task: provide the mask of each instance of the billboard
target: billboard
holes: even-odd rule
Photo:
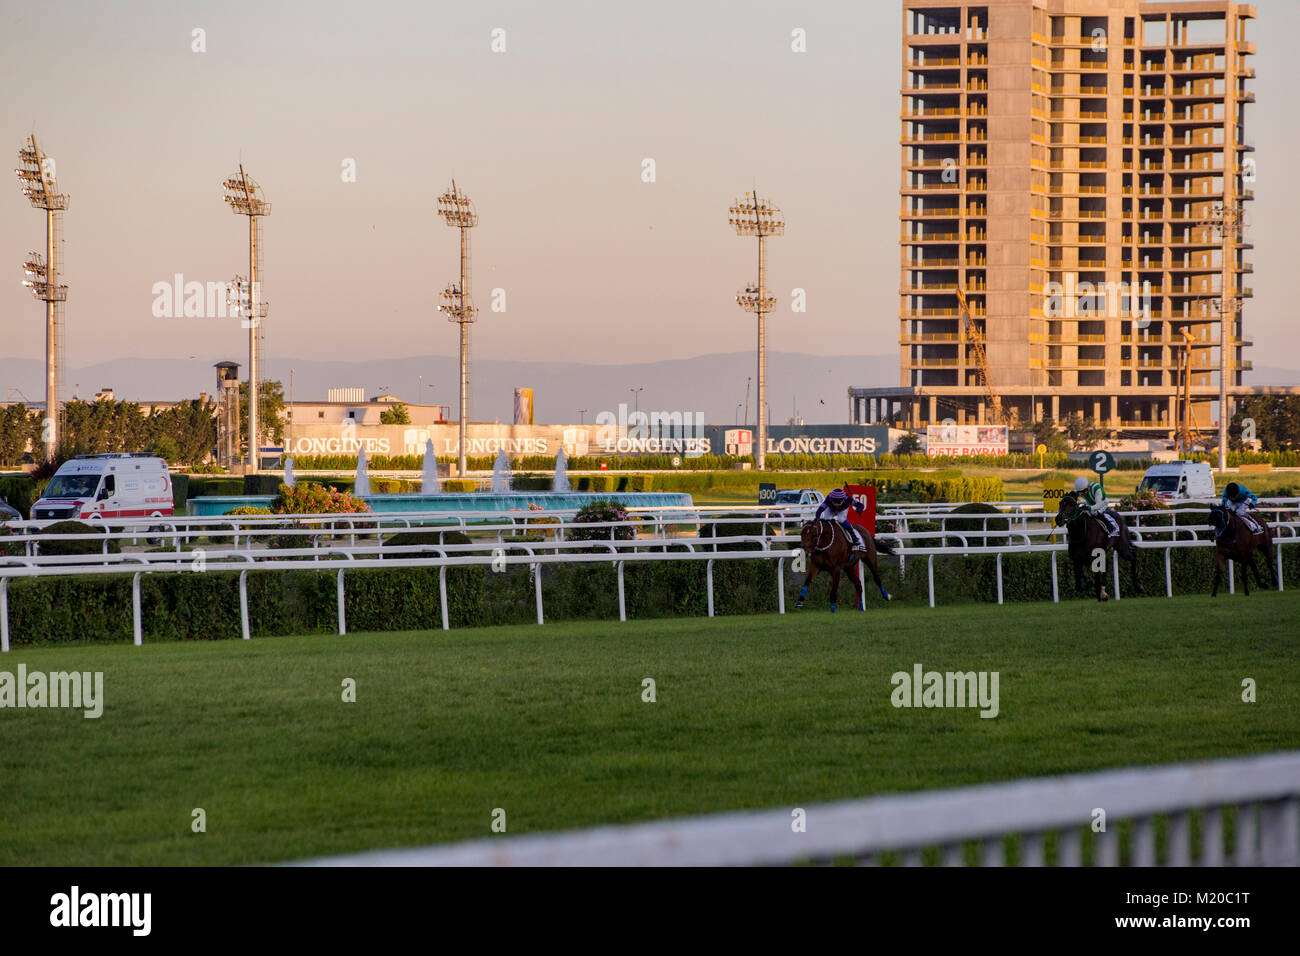
[[[930,455],[966,456],[983,455],[1006,455],[1009,450],[1009,425],[970,425],[942,424],[926,426],[926,453]]]

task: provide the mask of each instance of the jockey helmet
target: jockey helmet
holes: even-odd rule
[[[1225,493],[1230,500],[1236,500],[1240,493],[1240,486],[1234,482],[1233,483],[1229,483],[1225,489]]]
[[[848,495],[842,488],[836,488],[829,493],[826,500],[830,503],[837,505],[843,504],[848,501]]]
[[[1074,490],[1077,492],[1082,492],[1087,490],[1089,486],[1088,478],[1080,476],[1074,481]]]

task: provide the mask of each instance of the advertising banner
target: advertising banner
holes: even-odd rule
[[[875,535],[876,517],[876,489],[874,485],[845,485],[845,490],[852,500],[863,505],[864,509],[860,515],[855,508],[850,508],[846,513],[847,520],[851,523],[866,529],[870,534]]]
[[[1009,450],[1009,425],[968,425],[942,424],[927,426],[927,441],[926,452],[930,455],[970,456],[977,455],[1006,455]]]

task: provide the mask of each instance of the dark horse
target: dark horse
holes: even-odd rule
[[[1255,520],[1260,528],[1261,532],[1252,532],[1240,515],[1230,513],[1221,505],[1211,505],[1209,522],[1216,535],[1216,568],[1211,596],[1217,596],[1217,591],[1227,561],[1235,561],[1244,568],[1242,576],[1246,595],[1249,595],[1249,571],[1253,571],[1260,586],[1264,588],[1264,581],[1255,562],[1255,551],[1264,551],[1264,565],[1269,570],[1270,585],[1276,589],[1276,578],[1270,559],[1272,548],[1272,533],[1268,525],[1256,515]]]
[[[1095,571],[1095,561],[1099,554],[1105,559],[1116,547],[1101,519],[1087,514],[1072,493],[1062,497],[1055,520],[1056,526],[1066,526],[1068,551],[1073,565],[1076,591],[1083,591],[1083,569],[1086,564],[1093,567],[1093,584],[1098,601],[1106,601],[1110,599],[1105,589],[1105,571]],[[1130,564],[1134,593],[1143,593],[1137,571],[1138,552],[1124,518],[1116,512],[1115,516],[1120,528],[1118,552]]]
[[[856,605],[859,610],[865,610],[865,601],[862,584],[852,570],[860,563],[868,568],[883,598],[890,601],[890,595],[883,586],[878,567],[877,554],[894,554],[893,549],[864,531],[862,535],[866,546],[866,551],[853,549],[845,531],[837,520],[820,519],[803,523],[801,533],[801,547],[808,557],[809,569],[795,608],[803,607],[809,586],[820,570],[827,570],[831,575],[830,595],[832,612],[836,611],[840,574],[847,569],[855,591]]]

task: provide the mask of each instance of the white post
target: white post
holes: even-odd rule
[[[1172,597],[1171,564],[1171,554],[1172,548],[1167,547],[1164,551],[1164,565],[1166,585],[1166,597]]]
[[[1002,552],[996,553],[996,572],[997,594],[997,602],[1000,606],[1003,602],[1003,589],[1002,566]]]
[[[446,575],[446,566],[444,565],[439,568],[439,590],[442,626],[443,630],[449,630],[449,620]]]
[[[543,605],[540,569],[538,565],[534,563],[529,566],[535,582],[535,594],[537,618],[538,626],[544,623]]]
[[[1052,587],[1053,603],[1059,603],[1058,578],[1058,573],[1056,559],[1056,550],[1050,551],[1051,569]]]
[[[619,610],[619,619],[621,623],[626,621],[625,597],[624,582],[624,561],[616,562]]]
[[[133,573],[132,595],[133,634],[135,646],[142,646],[141,600],[140,593],[140,584],[141,572]]]
[[[1118,551],[1113,551],[1112,556],[1113,586],[1116,601],[1121,599],[1120,588],[1120,578],[1118,562],[1119,558]]]
[[[250,640],[250,629],[248,607],[248,600],[246,583],[247,577],[247,570],[241,570],[238,578],[240,605],[241,629],[241,635],[243,640]]]
[[[710,558],[705,563],[705,580],[708,586],[708,617],[714,617],[714,559]],[[5,649],[8,650],[9,645],[5,643]]]
[[[780,614],[785,614],[785,601],[784,586],[783,569],[784,559],[779,558],[777,564],[778,603],[778,610]]]
[[[928,578],[929,600],[929,605],[932,609],[935,605],[933,568],[934,566],[934,554],[928,555]]]
[[[1279,592],[1283,591],[1283,575],[1282,548],[1280,542],[1276,546],[1277,584],[1277,588]]]
[[[8,605],[8,588],[9,578],[0,578],[0,652],[8,652],[10,648]],[[712,596],[710,588],[710,606]]]
[[[344,571],[340,569],[337,573],[337,601],[338,623],[338,632],[341,636],[346,634],[345,601],[344,578]]]
[[[1228,560],[1228,576],[1229,594],[1235,594],[1234,562]]]

